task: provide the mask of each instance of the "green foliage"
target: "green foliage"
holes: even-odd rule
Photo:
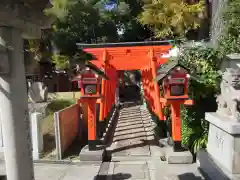
[[[207,147],[208,137],[208,130],[205,130],[203,133],[201,129],[201,134],[199,134],[195,132],[195,136],[192,136],[193,140],[192,143],[193,141],[191,148],[193,153],[196,154],[199,149],[205,149]]]
[[[69,12],[64,21],[58,20],[55,23],[53,29],[53,37],[54,41],[61,52],[62,53],[71,56],[75,54],[77,50],[76,44],[77,42],[81,42],[90,43],[97,39],[98,35],[95,34],[99,32],[99,15],[97,11],[91,6],[88,6],[82,3],[83,2],[78,2],[78,3],[68,9]]]
[[[61,53],[70,57],[73,57],[78,50],[76,44],[77,42],[85,43],[110,42],[115,42],[118,38],[116,25],[114,20],[112,19],[113,15],[107,12],[104,14],[100,11],[102,7],[100,1],[86,1],[80,0],[82,1],[72,2],[68,1],[67,6],[65,2],[64,6],[59,6],[55,5],[54,12],[53,14],[58,18],[55,23],[53,27],[53,40]],[[61,11],[65,11],[64,18],[58,15],[58,10],[61,15]],[[53,2],[57,3],[60,0],[54,0]]]
[[[140,23],[136,17],[143,11],[143,4],[142,0],[124,0],[127,5],[128,3],[129,9],[129,13],[122,17],[122,19],[120,23],[124,33],[120,37],[120,41],[143,41],[152,37],[153,37],[153,33],[152,32],[147,26]]]
[[[182,54],[179,58],[179,61],[186,67],[190,69],[190,74],[197,76],[204,81],[200,83],[194,80],[191,80],[191,84],[189,89],[191,97],[194,101],[194,105],[190,107],[181,107],[182,123],[182,141],[183,145],[190,148],[194,154],[198,149],[206,147],[208,131],[208,124],[205,120],[205,112],[212,112],[216,111],[217,106],[215,97],[219,90],[219,85],[221,78],[218,72],[220,67],[221,59],[219,58],[220,52],[214,49],[205,47],[192,47],[194,48],[185,49]]]
[[[49,61],[51,59],[52,53],[51,40],[50,42],[51,37],[51,33],[47,30],[42,30],[42,35],[40,39],[29,39],[25,41],[27,41],[26,44],[27,47],[26,48],[29,52],[33,53],[34,57],[35,60],[40,61],[44,61],[48,60]]]
[[[80,42],[83,43],[93,43],[109,41],[116,41],[117,37],[117,30],[114,22],[109,14],[104,16],[100,10],[102,4],[103,4],[101,0],[53,0],[51,8],[45,10],[46,14],[50,16],[55,17],[56,20],[52,28],[52,34],[51,39],[54,44],[58,50],[59,54],[53,55],[52,59],[56,65],[57,69],[69,69],[75,65],[73,64],[79,64],[84,65],[86,61],[90,59],[87,54],[80,50],[78,50],[76,43]]]
[[[240,53],[240,35],[239,37],[240,21],[239,17],[240,9],[240,2],[237,0],[230,0],[227,4],[224,9],[223,17],[224,23],[224,27],[221,35],[218,40],[219,40],[219,45],[216,50],[209,48],[194,48],[187,50],[183,53],[183,56],[179,57],[182,63],[188,67],[191,71],[191,73],[196,74],[201,77],[204,81],[200,84],[194,81],[191,82],[190,90],[193,94],[193,98],[196,104],[192,107],[182,108],[182,127],[183,144],[191,148],[192,152],[195,153],[200,148],[204,148],[206,147],[208,131],[208,125],[204,119],[205,112],[211,112],[216,111],[217,107],[215,97],[219,92],[219,86],[220,78],[218,72],[221,61],[225,55],[232,53]]]
[[[77,49],[76,43],[98,43],[107,42],[130,41],[144,40],[150,36],[148,29],[139,24],[135,18],[141,11],[142,3],[138,0],[119,0],[117,7],[111,10],[106,10],[104,6],[109,0],[52,0],[52,8],[48,9],[45,11],[47,15],[55,17],[56,21],[53,25],[51,38],[60,53],[60,55],[53,56],[53,60],[57,65],[61,69],[75,63],[79,63],[84,64],[86,60],[89,60],[86,54]],[[118,34],[121,30],[122,34]],[[78,56],[78,58],[74,57]]]
[[[30,52],[34,54],[34,59],[38,61],[40,61],[42,56],[42,53],[40,51],[40,40],[33,39],[29,39],[31,40],[28,40],[28,43],[26,49]]]
[[[239,37],[240,21],[239,17],[240,9],[240,1],[238,0],[229,0],[224,8],[223,15],[224,25],[223,32],[219,38],[219,44],[220,52],[221,50],[223,57],[225,54],[236,53],[240,53],[240,35]]]
[[[200,15],[202,15],[204,11],[204,1],[200,0],[200,1],[193,4],[189,4],[184,1],[180,0],[154,0],[145,2],[143,9],[143,12],[139,15],[139,20],[143,25],[147,25],[154,30],[155,34],[158,38],[175,37],[185,37],[186,33],[190,30],[197,29],[200,25],[200,19],[201,21]]]
[[[108,42],[127,41],[132,41],[143,40],[151,35],[149,30],[145,27],[138,23],[136,17],[142,10],[142,5],[141,1],[137,0],[118,0],[118,6],[112,10],[108,11],[104,8],[105,4],[109,1],[105,0],[96,0],[86,1],[82,0],[76,1],[72,0],[52,0],[53,8],[46,10],[49,15],[53,15],[58,19],[53,27],[54,33],[54,41],[60,50],[68,53],[72,51],[76,51],[75,42],[88,43]],[[117,34],[120,30],[124,34]]]
[[[63,70],[69,68],[70,64],[70,61],[68,56],[61,55],[55,54],[52,56],[52,62],[56,64],[55,65],[56,69],[61,70]]]
[[[51,1],[51,3],[52,7],[50,8],[45,9],[45,11],[46,15],[51,16],[60,20],[65,20],[65,18],[68,14],[69,13],[68,11],[70,7],[77,3],[77,0],[55,0]]]
[[[191,152],[195,154],[197,151],[198,150],[202,148],[206,148],[208,133],[208,124],[205,120],[203,116],[205,112],[204,111],[200,113],[199,112],[197,113],[193,111],[199,110],[195,107],[191,109],[188,109],[184,107],[183,106],[181,112],[182,118],[182,142],[183,146],[188,147],[191,151]]]
[[[223,16],[222,17],[224,21],[224,27],[220,37],[219,38],[219,45],[216,50],[208,48],[202,49],[197,49],[187,50],[181,58],[185,65],[191,68],[192,73],[195,73],[201,76],[201,78],[205,80],[202,84],[192,82],[190,90],[194,93],[195,106],[188,108],[182,108],[183,122],[183,142],[186,146],[191,147],[192,151],[195,153],[197,149],[206,147],[207,137],[207,125],[203,123],[204,121],[204,113],[210,111],[215,111],[216,106],[215,99],[216,94],[219,93],[219,86],[220,78],[218,74],[219,66],[221,62],[225,55],[232,53],[240,53],[240,29],[240,21],[239,17],[240,9],[240,1],[236,0],[230,0],[224,8]],[[208,108],[213,107],[210,109]]]
[[[199,83],[195,81],[192,81],[192,86],[196,89],[201,88],[207,88],[208,90],[207,92],[203,92],[199,91],[193,92],[195,98],[199,99],[199,98],[208,96],[209,93],[217,92],[219,87],[218,88],[220,77],[220,76],[218,72],[221,64],[221,59],[219,58],[220,54],[221,53],[217,50],[203,46],[197,46],[199,47],[194,47],[185,49],[182,54],[179,58],[179,62],[189,69],[190,69],[190,74],[197,76],[204,82],[200,83]],[[191,91],[194,91],[194,89],[191,89]]]
[[[48,103],[47,109],[47,113],[49,114],[53,114],[53,113],[61,110],[74,104],[75,104],[74,100],[56,100],[52,101],[49,105]]]

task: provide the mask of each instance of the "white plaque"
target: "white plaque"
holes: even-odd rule
[[[173,78],[169,80],[169,84],[177,84],[181,83],[181,84],[185,83],[185,78]]]
[[[95,78],[83,78],[83,83],[86,84],[97,84],[97,79]]]

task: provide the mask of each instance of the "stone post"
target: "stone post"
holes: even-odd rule
[[[2,131],[2,121],[0,118],[0,152],[3,152],[4,150],[3,136]]]
[[[26,86],[26,82],[24,65],[23,52],[23,44],[22,33],[20,29],[4,26],[0,26],[0,37],[2,42],[6,43],[6,46],[11,48],[5,49],[5,53],[9,64],[9,72],[4,74],[0,74],[0,118],[2,122],[3,137],[4,145],[4,151],[6,168],[7,178],[9,180],[30,180],[34,179],[33,171],[32,154],[31,141],[29,129],[28,102]],[[2,45],[0,48],[4,47]]]
[[[42,152],[43,148],[43,139],[41,127],[42,114],[36,112],[31,114],[31,135],[32,139],[33,157],[34,160],[39,160],[40,158],[40,153]]]
[[[144,96],[144,90],[142,81],[140,81],[140,90],[141,98],[142,102],[141,102],[143,106],[143,107],[147,108],[147,105],[146,100]]]
[[[118,107],[120,103],[119,92],[119,84],[117,80],[116,90],[115,97],[115,105]]]

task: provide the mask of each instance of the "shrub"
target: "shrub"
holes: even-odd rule
[[[219,38],[218,37],[219,43],[219,47],[220,51],[223,55],[233,53],[240,53],[240,37],[239,33],[240,25],[240,20],[239,16],[240,10],[240,1],[238,0],[229,0],[223,10],[223,14],[222,18],[224,22],[224,25],[223,32]]]
[[[53,113],[61,110],[74,104],[75,103],[74,100],[53,100],[49,105],[48,103],[47,109],[47,113],[49,114],[53,114]]]
[[[233,53],[240,53],[240,31],[239,33],[240,21],[239,17],[240,9],[240,4],[239,0],[229,0],[223,10],[223,13],[221,18],[224,22],[224,28],[221,35],[218,37],[219,43],[216,49],[208,48],[192,48],[185,51],[179,58],[184,65],[190,69],[192,74],[197,74],[203,81],[202,83],[198,83],[193,80],[191,85],[190,90],[193,94],[193,98],[195,102],[194,106],[186,108],[182,108],[182,132],[183,144],[191,148],[192,152],[196,153],[197,149],[206,147],[208,131],[208,124],[204,120],[204,116],[205,112],[214,111],[216,110],[217,106],[215,97],[218,92],[219,94],[219,88],[220,78],[218,72],[220,68],[220,64],[225,55]]]
[[[212,48],[199,46],[190,48],[184,50],[182,54],[179,58],[180,63],[189,69],[191,75],[196,76],[201,80],[197,81],[193,78],[190,85],[189,92],[191,97],[194,101],[194,105],[189,107],[181,107],[182,115],[182,144],[190,149],[194,154],[197,150],[197,149],[206,147],[208,131],[208,123],[204,120],[205,112],[211,112],[216,111],[217,107],[216,100],[216,94],[219,93],[219,84],[221,79],[218,72],[220,68],[221,60],[219,57],[220,55],[219,51]]]

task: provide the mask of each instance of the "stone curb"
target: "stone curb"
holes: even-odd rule
[[[75,162],[70,160],[34,160],[33,163],[36,164],[68,164],[73,165],[80,164],[83,162],[77,161],[79,162]]]
[[[112,118],[110,118],[104,133],[103,134],[103,138],[102,136],[101,140],[104,145],[106,145],[112,132],[112,129],[114,124],[117,120],[117,116],[119,112],[119,110],[116,106],[113,111],[113,113],[111,117]]]

